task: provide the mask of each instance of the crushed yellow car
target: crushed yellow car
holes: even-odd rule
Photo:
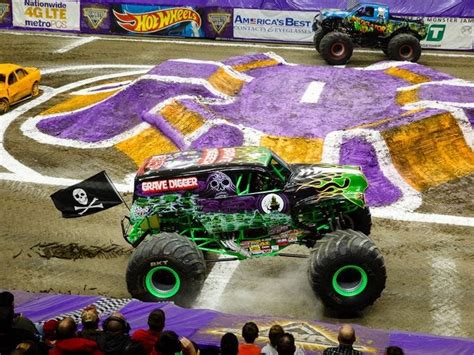
[[[0,115],[5,113],[9,110],[10,106],[30,96],[34,97],[39,94],[39,83],[41,78],[41,74],[39,69],[32,67],[23,67],[13,64],[0,64]]]

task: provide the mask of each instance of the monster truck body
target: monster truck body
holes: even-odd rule
[[[399,17],[395,17],[390,14],[388,6],[374,3],[355,3],[346,11],[334,9],[322,9],[313,19],[314,42],[315,46],[329,64],[345,64],[352,54],[352,45],[355,44],[359,46],[373,48],[381,48],[392,60],[404,60],[417,61],[421,53],[419,42],[427,36],[427,27],[421,19],[413,20]],[[331,48],[334,42],[341,43]],[[333,33],[330,37],[326,36]]]
[[[127,277],[130,292],[137,297],[147,299],[176,299],[184,284],[183,276],[186,284],[200,283],[204,277],[205,263],[202,252],[221,254],[240,259],[255,257],[274,256],[291,244],[300,244],[313,247],[328,234],[343,230],[358,241],[373,245],[372,241],[362,233],[370,234],[370,213],[365,205],[364,194],[368,182],[359,167],[330,165],[288,165],[268,149],[261,147],[239,147],[187,151],[151,157],[140,167],[135,178],[134,199],[127,229],[123,224],[124,236],[129,243],[137,248],[129,266]],[[179,257],[168,258],[173,248],[187,251]],[[188,254],[189,265],[182,266],[178,259]],[[186,292],[189,297],[195,287],[191,287]],[[163,281],[166,277],[169,281],[167,287]],[[353,308],[363,308],[358,305],[350,304]],[[165,239],[170,246],[166,252]],[[360,277],[367,276],[365,271]]]

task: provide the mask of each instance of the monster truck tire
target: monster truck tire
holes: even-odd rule
[[[127,289],[133,297],[145,301],[174,301],[177,305],[189,306],[195,298],[201,288],[206,276],[206,264],[202,253],[191,240],[176,233],[160,233],[148,237],[136,248],[129,261],[126,273]]]
[[[318,53],[320,53],[320,43],[325,34],[322,28],[319,28],[319,29],[315,31],[313,39],[314,46]]]
[[[350,213],[345,214],[344,217],[347,228],[362,232],[364,235],[369,236],[371,232],[371,227],[372,225],[370,209],[367,207],[363,208],[360,208]]]
[[[421,55],[421,46],[419,41],[416,37],[411,34],[405,33],[400,34],[396,35],[389,41],[387,49],[389,59],[393,60],[417,62]]]
[[[31,94],[31,96],[34,97],[38,96],[40,91],[39,90],[39,85],[37,81],[32,85]]]
[[[374,303],[380,296],[385,286],[386,274],[383,257],[373,242],[362,233],[351,230],[339,230],[328,234],[317,242],[316,249],[311,255],[309,267],[309,277],[310,283],[315,293],[326,306],[337,311],[348,312],[358,311]]]
[[[320,52],[323,58],[328,64],[335,65],[342,65],[347,63],[352,56],[353,48],[353,44],[351,38],[347,35],[343,33],[339,32],[329,32],[322,38],[319,46]]]
[[[0,115],[5,114],[7,112],[8,112],[10,105],[8,99],[4,98],[2,99],[0,99]]]

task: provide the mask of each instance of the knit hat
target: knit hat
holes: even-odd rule
[[[97,310],[95,306],[90,306],[86,308],[85,308],[82,313],[81,316],[81,320],[83,324],[86,323],[95,323],[98,321],[99,317]]]

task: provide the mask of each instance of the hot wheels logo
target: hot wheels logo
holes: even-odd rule
[[[114,10],[114,14],[117,20],[117,24],[124,29],[131,32],[140,33],[150,33],[159,31],[170,27],[176,24],[184,22],[195,22],[199,28],[201,25],[201,16],[195,11],[188,8],[173,8],[144,13],[128,13],[130,12],[121,13]]]

